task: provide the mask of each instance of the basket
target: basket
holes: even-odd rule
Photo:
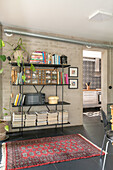
[[[0,124],[0,141],[4,140],[6,136],[6,132],[5,128],[6,122],[5,121],[1,123]]]
[[[49,96],[48,99],[49,104],[58,104],[59,97],[57,96]]]
[[[0,133],[0,141],[1,141],[5,140],[6,136],[6,131],[2,133]]]

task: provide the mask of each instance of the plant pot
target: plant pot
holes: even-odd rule
[[[91,89],[89,88],[91,87],[87,85],[87,90]]]
[[[5,131],[6,122],[4,121],[0,123],[0,141],[4,140],[6,137],[6,129]]]
[[[25,51],[24,54],[22,50],[16,50],[14,53],[14,62],[17,62],[18,56],[21,56],[19,57],[23,56],[23,61],[26,62],[28,61],[27,53]]]

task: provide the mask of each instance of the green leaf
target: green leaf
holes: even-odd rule
[[[7,116],[8,114],[9,113],[4,113],[4,116]]]
[[[5,127],[6,132],[7,131],[9,131],[9,126],[7,124]]]
[[[5,46],[5,42],[4,44],[3,40],[0,39],[0,48],[1,48]]]
[[[0,75],[3,71],[3,68],[1,69],[0,70]]]
[[[36,70],[33,64],[32,63],[30,68],[33,72],[36,71]]]
[[[0,55],[0,60],[4,62],[6,61],[6,56],[4,55]]]
[[[8,109],[4,108],[2,109],[6,110]]]
[[[25,83],[26,79],[25,73],[22,77],[22,78]]]
[[[20,68],[20,64],[21,60],[20,56],[18,56],[17,60],[17,64]]]

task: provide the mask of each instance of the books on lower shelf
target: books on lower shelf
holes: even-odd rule
[[[27,127],[28,126],[37,126],[46,125],[57,124],[61,124],[62,122],[62,111],[57,111],[51,110],[53,111],[40,111],[25,113],[24,111],[23,118],[23,126]],[[22,117],[21,112],[13,112],[13,119],[12,117],[13,122],[12,123],[14,127],[21,127],[21,121]],[[64,110],[63,113],[63,123],[68,123],[68,111]]]
[[[25,99],[25,95],[23,95],[20,93],[16,95],[14,102],[14,106],[19,106],[23,105]]]

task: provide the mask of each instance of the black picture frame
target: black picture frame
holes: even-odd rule
[[[68,70],[68,77],[78,77],[78,67],[69,67]]]
[[[78,89],[78,79],[69,79],[69,83],[68,88],[71,89]]]

